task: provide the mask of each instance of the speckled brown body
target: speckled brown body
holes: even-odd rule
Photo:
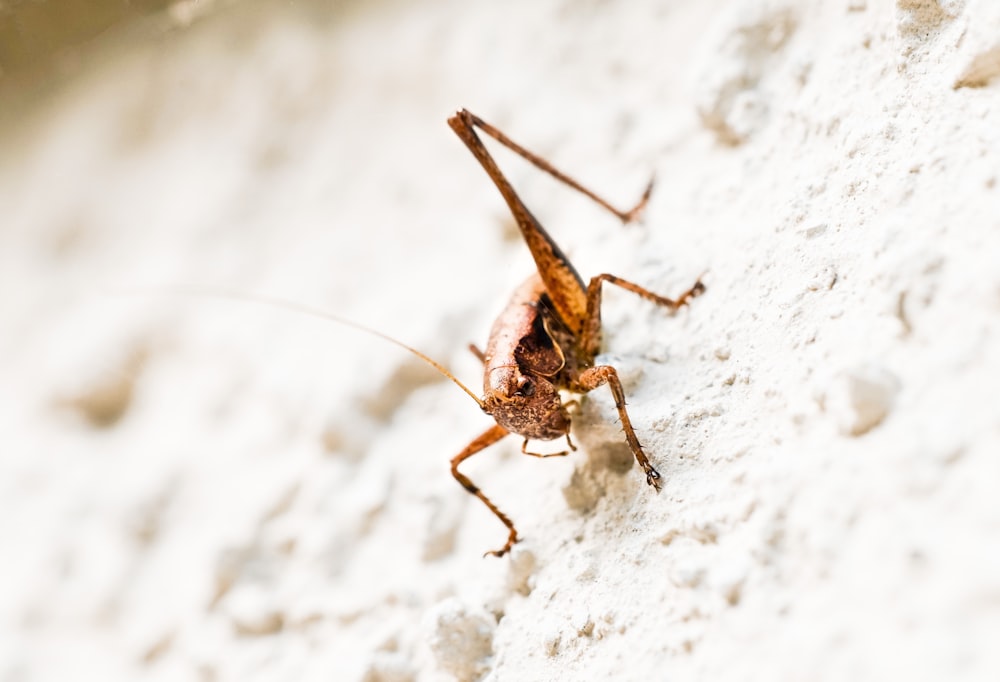
[[[497,421],[451,460],[452,475],[471,493],[480,499],[509,529],[507,544],[490,554],[502,556],[519,540],[513,524],[458,467],[460,463],[512,432],[523,437],[522,453],[542,457],[526,450],[529,439],[550,440],[566,436],[570,449],[571,416],[561,399],[560,390],[583,394],[606,383],[613,394],[626,439],[649,484],[659,491],[661,477],[641,448],[625,408],[625,397],[615,368],[593,365],[601,342],[600,308],[602,285],[607,281],[674,311],[705,289],[699,281],[674,301],[607,273],[592,278],[587,286],[564,254],[519,198],[476,133],[477,128],[549,174],[594,200],[626,223],[636,218],[647,202],[652,184],[632,210],[622,212],[464,109],[447,121],[495,183],[512,213],[536,263],[537,273],[518,287],[493,326],[485,353],[480,354],[484,364],[484,396],[479,405]]]
[[[566,385],[561,376],[567,368],[567,349],[572,359],[572,348],[563,348],[547,330],[556,322],[545,302],[545,288],[538,276],[533,276],[516,289],[508,304],[493,325],[484,358],[484,408],[504,429],[531,439],[550,440],[565,436],[570,428],[570,417],[559,396],[559,387]]]

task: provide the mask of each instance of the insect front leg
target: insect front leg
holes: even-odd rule
[[[507,553],[519,539],[512,521],[492,503],[472,481],[458,470],[458,466],[465,460],[508,435],[509,431],[498,424],[493,426],[475,439],[451,460],[451,472],[454,478],[470,493],[476,496],[509,530],[508,540],[501,549],[485,553],[500,557]]]
[[[676,299],[672,299],[658,295],[638,285],[606,273],[591,278],[587,292],[587,315],[581,335],[580,345],[591,358],[599,352],[601,335],[600,312],[603,282],[610,282],[657,304],[675,310],[686,304],[690,299],[701,294],[706,289],[700,279]],[[660,475],[650,463],[639,442],[625,407],[624,392],[616,370],[610,366],[598,366],[585,369],[576,380],[580,391],[588,392],[606,383],[612,391],[629,447],[646,476],[647,483],[660,491]]]
[[[629,447],[646,476],[647,483],[655,488],[658,493],[661,486],[659,472],[651,465],[638,440],[625,407],[625,398],[620,379],[614,367],[605,365],[589,368],[581,373],[577,380],[578,384],[577,390],[588,392],[604,384],[608,385],[612,392],[622,425]]]
[[[527,446],[528,448],[529,439],[525,438],[522,443],[521,450],[522,454],[538,458],[558,457],[570,455],[570,452],[575,452],[577,449],[570,436],[569,431],[565,434],[566,442],[569,449],[553,453],[537,453],[528,451]]]

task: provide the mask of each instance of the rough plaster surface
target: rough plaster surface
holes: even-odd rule
[[[236,6],[138,46],[127,41],[92,60],[87,71],[3,129],[0,141],[0,557],[0,679],[327,680],[988,680],[1000,677],[1000,415],[995,394],[1000,368],[1000,7],[994,0],[466,3],[445,1],[323,8],[288,4]],[[605,300],[608,358],[624,376],[632,419],[667,485],[655,496],[627,457],[609,394],[598,390],[584,399],[573,431],[581,451],[558,461],[523,458],[513,438],[469,461],[468,473],[515,519],[525,539],[508,559],[481,558],[504,539],[502,527],[449,477],[448,459],[490,423],[464,395],[395,347],[328,323],[233,301],[142,293],[173,284],[269,294],[339,312],[417,345],[478,387],[477,364],[465,344],[484,341],[493,314],[532,267],[491,184],[443,121],[456,106],[468,107],[624,205],[655,171],[658,184],[643,225],[627,227],[505,154],[500,159],[527,201],[586,275],[613,271],[669,295],[706,270],[707,293],[675,317],[614,291]]]

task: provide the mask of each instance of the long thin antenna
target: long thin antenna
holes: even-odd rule
[[[231,300],[266,305],[334,322],[378,337],[411,353],[452,381],[467,394],[483,409],[484,405],[482,400],[448,370],[439,363],[420,351],[386,334],[354,321],[320,309],[290,300],[262,295],[220,290],[193,288],[169,288],[130,292],[120,292],[126,294],[153,294],[182,295]]]

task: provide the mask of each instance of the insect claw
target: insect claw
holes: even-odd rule
[[[647,484],[651,486],[659,493],[661,488],[660,475],[655,469],[651,468],[646,472],[647,478]]]
[[[649,200],[655,183],[655,174],[650,180],[643,193],[639,201],[633,208],[628,211],[618,213],[619,218],[622,220],[623,224],[627,224],[638,221],[642,216]]]
[[[521,540],[513,531],[507,542],[501,549],[497,550],[488,551],[484,553],[483,557],[490,556],[501,557],[507,554],[511,549],[514,544]]]

